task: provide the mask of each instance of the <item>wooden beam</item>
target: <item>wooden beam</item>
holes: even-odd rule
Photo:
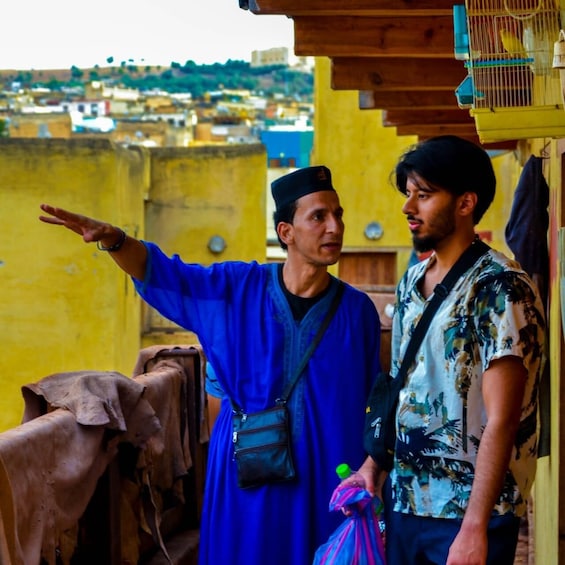
[[[365,57],[363,58],[339,57],[331,59],[331,87],[336,90],[406,91],[415,90],[447,90],[453,92],[468,74],[461,61],[446,59],[380,58]]]
[[[518,140],[511,140],[499,142],[487,143],[481,142],[478,135],[471,136],[465,135],[467,136],[459,136],[472,142],[480,146],[485,150],[502,151],[513,151],[517,149]],[[429,136],[418,136],[418,140],[422,141],[429,138]]]
[[[382,16],[396,15],[400,17],[407,15],[451,15],[453,8],[453,0],[349,0],[345,2],[341,0],[240,0],[239,4],[242,9],[248,9],[258,15],[280,14],[292,17],[296,15],[349,15]]]
[[[387,110],[382,112],[382,122],[384,126],[392,126],[396,127],[403,126],[411,126],[418,127],[421,125],[434,125],[465,124],[475,126],[474,118],[470,115],[468,110],[459,109],[453,110],[440,110],[442,111],[416,109],[408,110]]]
[[[432,110],[444,110],[459,108],[455,94],[455,87],[451,90],[429,90],[397,91],[382,91],[380,92],[363,90],[359,92],[359,109],[365,110],[384,109],[412,109],[416,108]]]
[[[518,141],[516,140],[511,140],[499,142],[489,143],[483,143],[477,138],[476,143],[482,146],[484,149],[489,150],[515,151],[517,149]]]
[[[399,136],[410,135],[415,135],[421,137],[432,137],[440,135],[456,135],[462,137],[474,137],[478,135],[474,124],[441,124],[433,125],[429,124],[427,125],[401,126],[396,127],[396,131]]]
[[[295,16],[294,21],[294,51],[297,56],[362,56],[433,58],[445,58],[454,59],[453,20],[452,16],[411,17],[355,17],[347,16],[331,17],[309,16]]]

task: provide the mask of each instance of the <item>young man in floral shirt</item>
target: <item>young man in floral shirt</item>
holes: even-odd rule
[[[384,484],[387,562],[396,565],[433,564],[513,564],[520,522],[535,475],[537,451],[537,403],[544,337],[544,310],[534,284],[518,263],[492,248],[461,276],[434,316],[400,392],[396,418],[396,444],[393,469]],[[398,285],[393,329],[391,376],[396,376],[412,333],[435,289],[459,257],[476,239],[475,228],[494,198],[496,181],[490,158],[479,146],[455,136],[443,136],[422,142],[403,154],[396,167],[396,185],[407,198],[403,207],[417,252],[434,251],[430,257],[409,269]],[[385,473],[369,456],[361,470],[371,491],[383,482]]]

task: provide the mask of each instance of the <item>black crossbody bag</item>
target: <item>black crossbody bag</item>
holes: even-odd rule
[[[413,333],[405,353],[400,369],[394,378],[388,373],[379,373],[372,387],[367,404],[363,439],[365,450],[383,470],[388,471],[392,470],[396,438],[396,413],[400,391],[404,385],[406,374],[414,359],[429,325],[440,304],[447,296],[460,276],[465,272],[483,255],[491,248],[477,238],[462,254],[442,280],[435,288],[432,298],[423,313]]]
[[[287,402],[310,357],[320,341],[338,307],[344,288],[343,282],[338,281],[338,287],[328,311],[314,338],[281,396],[277,399],[274,407],[253,413],[247,413],[231,399],[233,412],[232,416],[233,430],[234,457],[237,465],[237,474],[238,486],[243,489],[260,486],[265,484],[293,480],[296,475],[292,451],[289,417]]]

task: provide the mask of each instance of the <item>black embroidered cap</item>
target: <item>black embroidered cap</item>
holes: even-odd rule
[[[271,190],[276,206],[278,209],[308,194],[321,191],[335,191],[332,183],[330,170],[324,166],[313,166],[300,169],[279,178],[271,183]]]

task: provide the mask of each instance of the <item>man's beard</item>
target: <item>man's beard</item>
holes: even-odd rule
[[[431,233],[421,236],[413,233],[413,246],[416,251],[420,253],[435,250],[440,242],[455,231],[455,222],[454,218],[455,210],[455,201],[454,199],[448,203],[432,217],[428,223]]]
[[[413,246],[415,250],[419,253],[427,252],[434,250],[438,241],[437,237],[431,236],[426,236],[420,237],[414,234],[413,239]]]

